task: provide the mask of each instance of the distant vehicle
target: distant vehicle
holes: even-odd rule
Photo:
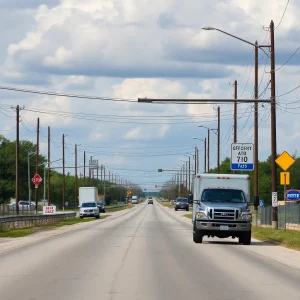
[[[97,206],[98,206],[100,212],[105,213],[105,206],[103,202],[97,202]]]
[[[79,190],[79,205],[86,202],[98,202],[98,189],[95,187],[80,187]]]
[[[252,214],[248,207],[250,200],[250,176],[237,174],[199,174],[194,178],[193,187],[193,194],[188,196],[193,202],[193,215],[192,219],[193,225],[193,239],[195,243],[202,243],[203,236],[223,238],[233,237],[231,238],[239,237],[239,243],[246,245],[251,245]]]
[[[100,214],[99,207],[98,207],[96,202],[83,202],[79,207],[79,214],[80,218],[89,217],[94,217],[98,219],[100,218]]]
[[[189,211],[189,206],[188,199],[186,198],[177,198],[175,204],[175,211],[177,211],[179,209],[186,209],[184,210]]]
[[[29,211],[30,210],[35,210],[35,203],[34,201],[30,201],[30,207],[29,205],[29,201],[25,200],[20,200],[18,203],[19,210]],[[11,210],[15,211],[16,209],[16,203],[14,202],[8,205],[8,209]]]
[[[134,199],[130,202],[133,204],[138,204],[138,200],[136,199]]]
[[[148,204],[152,204],[153,206],[153,199],[149,199],[148,202]]]

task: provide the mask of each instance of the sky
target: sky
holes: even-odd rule
[[[203,173],[204,145],[203,140],[207,135],[207,129],[199,126],[217,129],[217,104],[152,104],[138,103],[137,98],[224,99],[233,99],[233,82],[238,81],[238,99],[253,99],[254,83],[254,50],[252,46],[216,31],[203,31],[202,26],[212,26],[254,43],[267,45],[271,42],[268,28],[272,19],[275,24],[276,84],[277,102],[277,153],[287,151],[291,154],[299,154],[300,142],[299,120],[300,108],[299,68],[300,58],[300,2],[295,0],[201,0],[15,0],[0,0],[0,65],[0,134],[13,141],[16,135],[15,106],[20,105],[20,139],[36,142],[36,120],[40,117],[40,151],[47,157],[47,133],[49,125],[51,132],[51,155],[52,167],[61,167],[62,149],[62,134],[66,135],[65,148],[67,172],[74,173],[74,148],[77,143],[79,172],[83,174],[83,153],[105,165],[107,171],[137,184],[148,191],[155,191],[173,176],[190,157],[192,169],[195,145],[199,148],[199,168]],[[265,160],[271,153],[270,124],[270,104],[259,103],[259,160]],[[230,156],[230,148],[233,141],[233,104],[220,104],[221,120],[221,160]],[[253,104],[238,104],[238,117],[237,141],[241,143],[253,143]],[[264,52],[259,51],[259,99],[268,99],[270,95],[270,59]],[[215,167],[217,162],[217,137],[211,130],[210,167]],[[84,98],[29,93],[25,90],[84,96]],[[12,91],[5,88],[20,89],[24,91]],[[170,171],[158,173],[159,168]]]

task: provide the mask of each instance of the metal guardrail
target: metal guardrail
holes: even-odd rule
[[[74,217],[76,217],[77,212],[73,212],[69,213],[59,213],[51,215],[26,215],[12,216],[8,216],[0,217],[0,224],[16,222],[29,221],[43,220],[56,219],[64,219]]]

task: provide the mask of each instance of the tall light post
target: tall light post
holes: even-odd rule
[[[206,138],[204,139],[200,139],[196,137],[193,137],[194,140],[198,140],[203,142],[204,140],[204,171],[203,171],[205,174],[206,170]],[[196,169],[195,171],[195,176],[196,174]]]
[[[271,76],[271,154],[272,190],[272,198],[273,194],[277,199],[277,168],[275,160],[277,155],[276,128],[276,95],[275,72],[275,49],[274,28],[274,24],[273,19],[270,24],[270,45],[258,45],[257,41],[255,44],[243,39],[224,31],[214,27],[207,26],[201,28],[204,30],[211,30],[218,31],[239,40],[252,46],[255,48],[255,86],[254,91],[255,99],[258,99],[258,49],[262,50],[270,59],[271,71],[270,70]],[[258,188],[258,121],[258,104],[256,100],[255,104],[254,115],[254,159],[254,185],[255,183],[254,192],[254,205],[256,213],[257,213],[259,203]],[[272,227],[278,230],[278,208],[273,206],[272,217]],[[271,51],[269,56],[263,48],[267,48]]]
[[[212,129],[205,126],[200,125],[197,127],[202,128],[206,128],[208,131],[208,142],[207,151],[208,169],[208,174],[210,170],[210,131],[213,131],[216,135],[218,139],[218,143],[217,158],[217,173],[219,173],[220,167],[220,157],[219,159],[220,153],[220,144],[219,133],[219,129]]]

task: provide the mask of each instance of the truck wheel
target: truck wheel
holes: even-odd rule
[[[203,237],[202,232],[196,229],[195,231],[194,229],[193,236],[193,241],[196,243],[202,243],[203,241]]]
[[[239,243],[242,243],[244,245],[250,245],[251,243],[251,230],[250,232],[246,232],[242,234],[239,238]]]
[[[96,219],[100,219],[100,214],[95,217]]]
[[[189,211],[189,207],[188,208],[187,206],[186,211]]]
[[[250,245],[251,243],[251,231],[244,233],[243,239],[242,243],[244,244],[242,245]]]
[[[178,211],[177,207],[176,209],[175,207],[175,211]]]
[[[196,243],[202,243],[203,239],[203,235],[201,231],[199,229],[198,231],[196,227],[196,223],[194,220],[193,231],[193,241]]]

